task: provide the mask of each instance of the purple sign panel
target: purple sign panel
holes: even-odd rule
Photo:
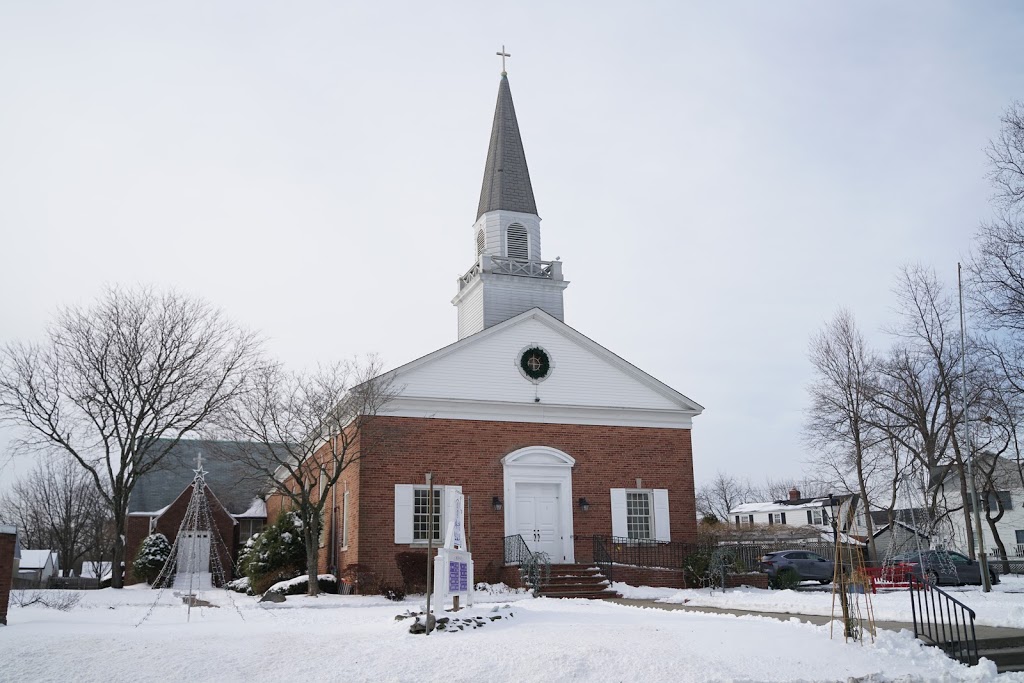
[[[449,592],[457,592],[459,589],[460,578],[459,563],[449,561]]]
[[[449,592],[466,592],[468,589],[468,565],[464,562],[449,561]]]

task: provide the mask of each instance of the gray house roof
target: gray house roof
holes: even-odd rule
[[[507,76],[504,72],[501,78],[478,208],[477,218],[490,211],[505,210],[537,215],[537,209]]]
[[[198,454],[202,453],[202,464],[206,473],[205,479],[208,487],[229,513],[241,513],[249,509],[254,498],[261,498],[268,488],[268,480],[255,477],[252,471],[235,461],[233,456],[239,453],[242,445],[235,442],[202,440],[180,440],[156,468],[141,477],[134,488],[129,503],[129,512],[156,512],[169,505],[193,482]],[[249,453],[254,448],[253,444],[244,444]]]

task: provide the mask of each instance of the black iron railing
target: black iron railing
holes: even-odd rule
[[[909,575],[911,601],[915,636],[934,646],[940,647],[951,657],[969,665],[978,664],[978,648],[975,630],[975,612],[962,603],[935,586],[928,585],[913,575]]]
[[[610,585],[613,581],[613,572],[614,562],[605,541],[604,537],[595,535],[593,538],[593,562],[601,568]]]
[[[526,586],[531,588],[536,597],[542,585],[550,576],[550,557],[545,553],[531,551],[520,534],[504,537],[504,565],[518,565],[520,576]]]

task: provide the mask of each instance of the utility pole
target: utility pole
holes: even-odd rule
[[[974,535],[977,540],[979,562],[983,592],[991,592],[991,586],[980,515],[981,500],[978,496],[976,483],[973,470],[973,466],[976,453],[970,436],[968,408],[968,389],[966,367],[966,359],[967,355],[961,263],[957,263],[961,332],[961,354],[963,393],[963,412],[964,428],[967,451],[967,471],[970,484],[970,494],[973,500],[974,524]]]

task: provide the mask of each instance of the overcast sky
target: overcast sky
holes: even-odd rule
[[[267,337],[270,351],[296,368],[377,351],[391,368],[456,340],[455,279],[472,264],[474,220],[500,70],[499,47],[511,52],[508,70],[542,223],[544,258],[564,260],[566,323],[707,407],[693,431],[697,481],[708,480],[718,469],[751,478],[800,477],[810,457],[799,439],[810,369],[805,356],[809,337],[840,307],[849,307],[873,336],[891,315],[893,278],[900,264],[921,260],[955,283],[956,262],[967,254],[976,225],[990,213],[984,148],[1011,100],[1024,98],[1024,6],[1017,2],[415,3],[267,2],[0,2],[0,341],[38,339],[58,305],[91,302],[107,283],[148,283],[201,296]],[[0,471],[0,489],[28,469],[22,458]]]

